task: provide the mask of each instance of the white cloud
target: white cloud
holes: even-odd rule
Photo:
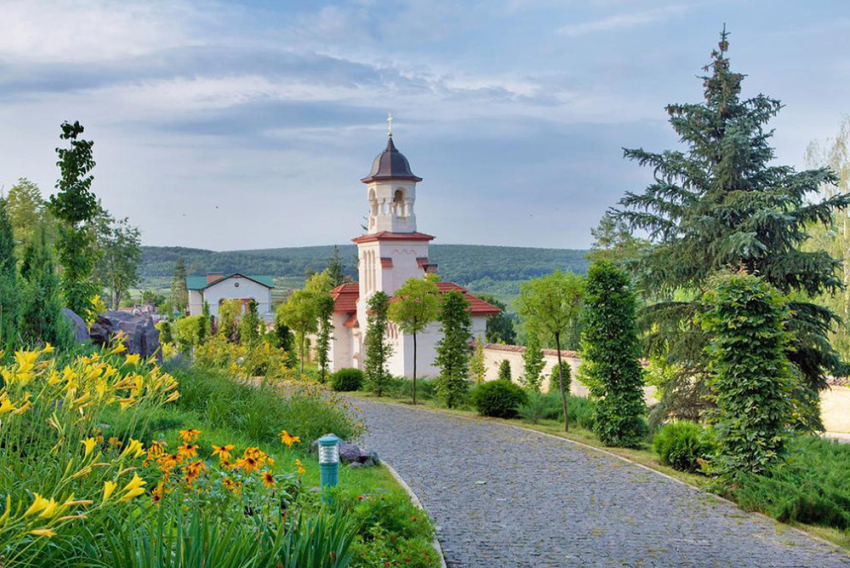
[[[596,32],[607,32],[630,28],[668,19],[673,16],[680,15],[686,11],[687,7],[680,5],[675,5],[627,14],[619,14],[593,21],[567,25],[558,29],[559,33],[568,36],[573,37]]]

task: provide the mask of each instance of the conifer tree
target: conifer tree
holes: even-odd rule
[[[775,155],[766,125],[782,108],[780,101],[761,94],[749,99],[741,98],[743,75],[730,70],[728,34],[725,29],[703,77],[704,101],[698,104],[672,104],[667,107],[671,125],[685,146],[683,151],[648,152],[642,149],[625,150],[625,157],[653,170],[656,180],[641,193],[627,193],[615,217],[648,234],[655,245],[634,264],[639,286],[654,302],[643,311],[650,352],[665,354],[682,369],[677,386],[664,394],[687,401],[692,390],[703,388],[707,365],[704,349],[709,337],[695,324],[695,315],[705,308],[699,301],[715,271],[729,269],[759,275],[784,294],[795,294],[788,325],[792,333],[787,355],[803,375],[795,395],[797,411],[805,428],[820,428],[817,392],[825,387],[828,373],[841,373],[843,366],[827,339],[828,330],[837,320],[832,311],[805,299],[842,288],[836,273],[840,263],[824,250],[801,251],[810,225],[829,223],[835,210],[850,206],[850,196],[838,193],[813,203],[808,200],[824,184],[835,184],[836,176],[827,167],[798,172],[792,167],[771,164]]]
[[[370,389],[378,396],[383,396],[391,377],[386,367],[388,360],[392,353],[392,347],[387,338],[386,332],[389,321],[388,315],[389,307],[389,298],[383,291],[378,291],[368,300],[368,319],[366,335],[364,339],[365,355],[364,368],[366,381]]]
[[[19,292],[17,284],[15,245],[13,229],[7,208],[7,202],[4,198],[0,198],[0,349],[12,345],[18,338]]]
[[[334,244],[333,254],[328,263],[326,270],[332,282],[332,287],[338,286],[344,283],[344,269],[338,247]]]
[[[94,233],[89,225],[100,210],[96,197],[91,190],[93,176],[89,174],[95,166],[92,151],[93,141],[78,139],[85,129],[77,122],[71,124],[66,122],[61,125],[62,132],[60,139],[69,141],[70,148],[56,148],[59,159],[60,177],[56,183],[57,193],[50,198],[50,210],[59,222],[59,231],[56,247],[59,261],[62,267],[60,283],[66,306],[86,320],[93,319],[92,300],[97,293],[97,286],[92,277],[96,256],[94,245]]]
[[[486,376],[486,367],[484,345],[479,338],[474,341],[473,353],[470,358],[469,367],[469,373],[475,384],[478,385],[482,384],[485,380]]]
[[[521,380],[524,386],[531,390],[540,391],[541,373],[545,366],[545,362],[543,352],[541,348],[538,334],[533,330],[528,333],[525,352],[523,353],[524,373]]]
[[[512,380],[512,368],[509,360],[503,359],[500,363],[498,371],[498,379],[511,382]]]
[[[454,408],[463,402],[468,390],[467,379],[469,360],[469,348],[468,343],[471,337],[471,317],[469,313],[469,303],[459,291],[452,291],[443,296],[440,318],[442,337],[437,344],[437,355],[435,363],[441,370],[437,385],[437,391],[441,398],[448,408]]]
[[[244,344],[250,346],[256,345],[261,340],[261,321],[258,314],[257,302],[252,299],[248,303],[247,307],[240,324],[240,341]]]
[[[640,444],[644,429],[641,417],[645,409],[643,387],[643,374],[640,362],[640,348],[635,313],[636,302],[627,273],[608,261],[597,261],[588,270],[585,291],[585,323],[582,336],[582,374],[591,393],[598,401],[596,408],[595,430],[604,444],[613,446],[636,447]]]
[[[317,345],[318,359],[321,381],[323,382],[328,379],[329,373],[331,340],[334,328],[333,321],[334,300],[330,294],[327,293],[317,296],[318,332]]]
[[[185,313],[188,303],[188,292],[186,280],[187,274],[185,264],[182,257],[178,257],[175,263],[171,286],[171,306],[174,311],[181,315]]]
[[[60,284],[48,239],[47,229],[42,225],[33,236],[33,240],[25,248],[20,268],[23,292],[21,327],[21,335],[27,343],[50,343],[55,346],[66,346],[71,342],[70,331],[62,314],[62,307],[60,291]]]

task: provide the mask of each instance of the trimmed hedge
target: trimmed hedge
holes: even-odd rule
[[[477,411],[484,416],[502,418],[512,418],[516,416],[519,407],[527,402],[527,396],[524,390],[514,383],[504,380],[498,380],[483,383],[475,388],[472,392],[472,402]]]
[[[334,391],[341,392],[347,392],[360,390],[364,383],[364,373],[358,369],[350,368],[345,368],[339,370],[332,374],[330,379],[331,387]]]

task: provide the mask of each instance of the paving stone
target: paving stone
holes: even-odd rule
[[[850,556],[835,547],[757,515],[746,514],[733,505],[665,477],[599,452],[562,440],[492,422],[472,420],[431,411],[381,403],[357,401],[364,410],[369,432],[364,440],[367,449],[377,451],[405,479],[434,519],[448,566],[489,568],[585,566],[710,567],[850,567]]]

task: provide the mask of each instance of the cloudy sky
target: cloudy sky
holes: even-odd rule
[[[8,188],[20,177],[29,177],[49,195],[57,177],[55,150],[62,120],[80,120],[95,143],[95,191],[115,216],[127,216],[142,229],[144,244],[190,246],[220,250],[342,243],[357,235],[366,209],[365,188],[359,181],[386,143],[386,111],[394,114],[394,140],[423,181],[418,188],[418,229],[438,236],[437,242],[578,248],[591,244],[589,230],[624,191],[641,189],[649,173],[622,159],[622,147],[669,148],[676,144],[662,110],[668,102],[698,102],[701,92],[700,74],[724,22],[730,31],[733,68],[746,74],[745,95],[761,92],[780,98],[788,106],[774,122],[779,160],[802,167],[807,143],[832,136],[850,105],[850,2],[753,0],[659,2],[634,0],[405,0],[206,2],[183,0],[60,1],[0,0],[0,184]]]

